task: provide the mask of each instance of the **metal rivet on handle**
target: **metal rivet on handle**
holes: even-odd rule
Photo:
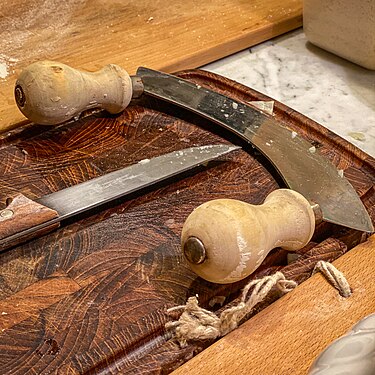
[[[195,237],[189,237],[185,243],[183,247],[184,254],[188,261],[193,264],[200,264],[204,262],[206,258],[206,253],[204,245],[201,240]]]
[[[15,88],[15,98],[18,105],[19,106],[22,108],[23,108],[26,102],[26,98],[23,90],[21,86],[19,85],[18,84]]]
[[[8,219],[12,217],[14,213],[12,210],[8,209],[3,209],[5,210],[0,211],[0,217],[4,219]]]

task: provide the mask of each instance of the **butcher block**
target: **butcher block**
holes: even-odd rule
[[[351,324],[374,308],[374,289],[363,257],[374,258],[373,242],[363,233],[326,223],[319,224],[310,243],[291,260],[283,249],[273,250],[255,273],[246,279],[236,283],[223,285],[210,283],[198,277],[189,269],[180,249],[180,234],[184,222],[191,211],[205,201],[216,198],[236,198],[255,205],[261,203],[270,192],[282,186],[282,181],[264,157],[243,142],[208,121],[155,99],[140,98],[119,115],[101,113],[55,127],[30,124],[4,136],[0,145],[0,196],[4,206],[7,198],[18,192],[34,199],[151,157],[192,146],[219,143],[237,144],[242,148],[199,170],[119,200],[66,222],[60,229],[0,254],[0,362],[2,374],[167,374],[180,367],[180,373],[226,373],[241,373],[233,365],[239,362],[237,341],[243,353],[252,352],[253,343],[266,346],[257,352],[257,367],[245,373],[261,374],[304,374],[314,358],[330,340],[348,330]],[[218,314],[224,309],[237,303],[242,288],[252,279],[273,274],[277,271],[301,285],[284,297],[274,291],[251,312],[246,323],[219,341],[193,341],[183,348],[174,340],[173,332],[165,329],[165,324],[179,316],[167,312],[168,308],[184,304],[190,296],[198,296],[200,305]],[[375,160],[320,125],[276,101],[273,116],[304,137],[332,161],[356,189],[371,217],[375,220]],[[313,349],[309,351],[295,350],[277,358],[285,362],[292,356],[296,372],[267,370],[266,363],[274,364],[268,333],[280,333],[277,322],[291,332],[282,336],[284,347],[297,348],[306,343],[297,328],[310,322],[303,313],[307,296],[312,296],[317,305],[324,306],[325,315],[331,317],[332,325],[326,322],[323,331],[309,341]],[[244,102],[273,100],[256,91],[214,74],[196,70],[187,70],[179,73],[181,77]],[[338,264],[353,282],[353,269],[358,276],[354,280],[353,297],[337,299],[337,291],[319,275],[309,278],[317,260],[334,261]],[[249,328],[256,331],[251,341],[245,341]],[[346,317],[336,323],[344,303]],[[220,369],[220,358],[227,358]]]

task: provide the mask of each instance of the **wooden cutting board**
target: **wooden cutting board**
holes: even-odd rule
[[[20,70],[32,62],[43,59],[57,60],[71,65],[77,68],[96,70],[109,63],[119,64],[133,74],[138,66],[144,66],[169,72],[198,67],[296,28],[302,26],[302,0],[226,0],[208,1],[186,0],[127,0],[65,0],[3,0],[1,5],[0,26],[0,132],[4,132],[14,127],[25,119],[16,107],[13,97],[13,88],[16,77]]]
[[[268,169],[264,159],[243,144],[244,149],[225,157],[224,161],[182,178],[118,201],[68,222],[55,232],[0,254],[0,366],[2,374],[23,374],[27,372],[42,374],[167,374],[210,345],[213,342],[193,342],[181,349],[164,328],[165,323],[173,318],[166,313],[167,308],[186,303],[187,297],[198,294],[200,305],[218,313],[223,309],[215,300],[224,299],[224,306],[235,303],[241,289],[248,280],[228,285],[219,285],[206,282],[190,271],[181,254],[180,245],[181,228],[187,216],[197,205],[214,198],[234,198],[259,205],[272,190],[279,188],[278,180]],[[9,135],[0,141],[0,202],[16,192],[35,198],[153,156],[195,145],[223,142],[238,142],[207,121],[154,100],[146,100],[133,104],[118,117],[103,114],[57,127],[32,126],[19,133]],[[374,159],[304,116],[276,102],[274,116],[312,142],[343,171],[362,198],[371,215],[375,218]],[[317,260],[333,261],[365,239],[359,232],[324,224],[318,227],[311,243],[299,252],[299,260],[287,265],[285,251],[278,249],[270,254],[251,277],[260,277],[281,270],[287,277],[300,283],[308,278]],[[181,76],[242,101],[269,100],[265,95],[208,72],[190,71]],[[278,296],[273,295],[257,307],[256,312],[271,304]]]

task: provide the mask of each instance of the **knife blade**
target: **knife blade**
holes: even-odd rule
[[[141,67],[137,70],[137,74],[142,80],[144,87],[144,92],[150,95],[187,109],[212,121],[229,130],[252,144],[272,163],[283,179],[287,187],[300,193],[311,202],[318,204],[322,212],[323,220],[362,231],[370,232],[374,230],[371,220],[357,193],[347,179],[343,177],[330,161],[325,157],[309,142],[271,117],[245,104],[180,78],[163,73]]]
[[[144,94],[158,98],[184,108],[206,118],[227,129],[256,147],[269,159],[285,182],[287,187],[300,193],[313,204],[318,204],[324,221],[370,233],[374,231],[371,219],[356,192],[347,179],[310,143],[283,124],[273,118],[245,104],[193,83],[171,75],[144,68],[139,68],[135,77],[130,77],[120,66],[108,65],[98,72],[92,73],[81,72],[59,63],[46,61],[32,64],[22,72],[16,83],[15,90],[16,102],[22,112],[32,121],[47,124],[57,124],[79,115],[83,111],[98,107],[115,114],[126,108],[132,99]]]
[[[180,175],[198,166],[202,165],[240,148],[236,146],[219,144],[182,149],[149,159],[145,159],[137,163],[124,168],[44,196],[35,200],[31,200],[19,193],[6,208],[0,211],[0,250],[4,250],[21,242],[45,233],[57,227],[60,222],[74,216],[139,190],[156,184],[171,177]]]

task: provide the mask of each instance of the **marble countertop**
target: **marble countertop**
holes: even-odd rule
[[[375,71],[369,71],[321,49],[308,42],[302,30],[302,28],[205,66],[201,68],[217,73],[261,92],[283,103],[309,117],[347,140],[375,158]]]

